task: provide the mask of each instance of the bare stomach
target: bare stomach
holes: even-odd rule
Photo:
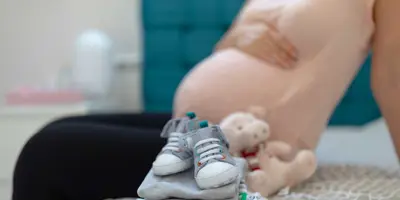
[[[312,66],[300,67],[293,70],[285,70],[259,61],[239,51],[233,49],[214,54],[194,68],[185,78],[176,92],[174,108],[175,116],[181,116],[188,111],[195,111],[201,119],[206,119],[216,124],[223,118],[233,112],[245,110],[250,106],[262,106],[267,110],[265,120],[271,125],[272,139],[281,140],[300,148],[315,148],[320,136],[324,129],[327,121],[336,103],[332,95],[321,96],[326,90],[321,88],[315,75]]]

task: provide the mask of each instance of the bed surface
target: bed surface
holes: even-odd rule
[[[320,145],[317,151],[320,165],[318,170],[314,176],[307,182],[292,190],[290,194],[285,196],[269,198],[272,200],[400,200],[400,173],[398,161],[388,132],[383,120],[378,120],[364,127],[360,128],[345,127],[331,128],[322,136]]]
[[[387,128],[383,120],[379,119],[363,127],[338,127],[329,128],[323,135],[321,139],[320,144],[317,150],[317,154],[320,164],[344,164],[369,165],[392,168],[395,167],[399,167],[399,163]]]

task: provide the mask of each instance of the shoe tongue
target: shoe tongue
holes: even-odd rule
[[[191,121],[187,118],[182,118],[178,125],[177,126],[175,132],[186,133],[188,130],[188,123]]]
[[[167,123],[163,128],[163,129],[160,134],[161,138],[168,138],[171,132],[176,132],[177,127],[179,124],[181,120],[182,119],[172,119],[167,122]]]
[[[192,134],[191,135],[192,145],[196,144],[201,141],[205,139],[214,138],[221,139],[220,134],[216,131],[215,127],[204,127],[206,128],[201,128],[196,131],[196,133]]]
[[[186,115],[187,116],[182,118],[177,126],[175,131],[177,132],[186,133],[190,131],[195,130],[199,128],[197,125],[196,120],[197,122],[196,115],[194,112],[190,112],[186,113]]]
[[[169,120],[165,126],[164,127],[160,135],[161,135],[162,138],[168,138],[170,134],[170,133],[175,132],[185,133],[189,131],[190,131],[188,125],[189,122],[193,120],[188,116],[186,117],[178,118]],[[194,115],[190,116],[193,117],[193,116]]]
[[[221,140],[223,144],[225,144],[229,148],[229,144],[222,132],[220,128],[217,125],[209,126],[207,121],[202,121],[200,122],[195,123],[196,128],[195,126],[196,131],[192,132],[185,137],[185,138],[188,142],[189,146],[194,147],[194,145],[201,141],[202,140],[211,138],[215,138]]]

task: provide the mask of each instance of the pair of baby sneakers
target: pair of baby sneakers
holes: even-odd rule
[[[237,180],[240,172],[228,150],[229,144],[218,125],[209,126],[207,121],[203,121],[199,122],[196,118],[195,112],[188,112],[185,117],[170,120],[165,126],[161,134],[161,138],[168,138],[167,143],[162,149],[153,163],[153,175],[164,176],[175,174],[189,169],[194,166],[194,177],[199,188],[204,189],[217,188],[231,183]]]

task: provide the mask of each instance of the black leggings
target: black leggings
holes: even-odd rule
[[[126,114],[124,115],[94,115],[61,119],[49,124],[31,138],[24,147],[18,159],[14,173],[12,200],[30,200],[34,199],[47,200],[99,200],[108,198],[131,197],[137,197],[137,189],[150,168],[155,157],[166,141],[159,137],[160,131],[165,123],[170,119],[171,114],[142,114],[132,115]]]

